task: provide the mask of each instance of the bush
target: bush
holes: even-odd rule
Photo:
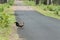
[[[11,25],[15,20],[14,15],[10,15],[13,14],[13,10],[9,8],[7,8],[2,12],[0,14],[0,19],[1,27],[10,27],[10,23]],[[3,24],[4,24],[4,25],[3,26]]]
[[[3,7],[6,8],[10,8],[10,5],[6,3],[7,4],[3,4]]]
[[[0,12],[3,12],[4,10],[3,6],[1,4],[0,6]]]
[[[57,15],[58,15],[58,11],[57,10],[53,13]]]
[[[3,12],[5,9],[11,7],[9,5],[3,4],[1,5],[0,6],[0,24],[1,22],[2,19],[3,21],[6,15],[6,12],[4,15]],[[7,20],[6,19],[6,21],[7,21]],[[2,25],[0,25],[0,26],[1,26]]]
[[[60,12],[58,14],[60,17]]]
[[[9,8],[11,6],[9,4],[5,5],[7,4],[3,4],[1,5],[0,6],[0,40],[8,40],[8,36],[11,31],[11,24],[15,22],[14,15],[10,15],[13,13],[13,10]]]
[[[24,1],[24,4],[30,6],[35,6],[35,5],[34,1]]]
[[[49,11],[55,11],[55,10],[54,6],[50,5],[47,6],[47,7]]]
[[[12,20],[12,17],[13,15],[10,15],[12,13],[12,10],[8,8],[10,8],[10,5],[6,3],[6,4],[2,4],[2,5],[0,5],[0,26],[4,28],[4,27],[8,27],[11,20]],[[10,20],[9,18],[11,18]],[[10,17],[11,16],[11,17]],[[4,25],[3,25],[4,24]]]
[[[3,9],[10,8],[10,5],[6,3],[7,4],[4,4],[0,5],[0,12],[3,12],[5,10]]]
[[[9,25],[8,20],[9,16],[5,13],[1,13],[3,14],[0,14],[1,16],[0,17],[0,21],[1,25],[0,26],[4,28],[4,27],[8,27],[8,23]]]
[[[14,1],[15,0],[9,0],[8,3],[9,5],[13,5]]]
[[[47,6],[43,6],[45,7],[41,9],[45,10],[44,11],[48,10]]]

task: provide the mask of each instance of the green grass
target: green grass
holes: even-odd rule
[[[32,1],[24,1],[24,4],[27,6],[35,6],[35,3]]]
[[[0,40],[9,40],[9,35],[11,31],[11,27],[3,28],[0,27]]]
[[[60,19],[60,6],[58,5],[46,5],[40,4],[36,6],[33,1],[29,2],[27,1],[25,2],[24,0],[25,5],[29,5],[28,6],[30,5],[31,6],[37,11],[46,16],[52,17],[53,18]]]
[[[8,3],[9,5],[13,5],[14,4],[14,0],[9,0]]]
[[[0,40],[9,40],[10,33],[12,32],[12,25],[15,21],[15,16],[13,15],[14,13],[10,6],[14,3],[14,0],[10,0],[9,2],[4,4],[0,4]]]
[[[58,19],[60,19],[60,9],[59,8],[60,6],[53,6],[49,5],[50,8],[51,7],[50,9],[46,7],[48,7],[48,6],[44,5],[40,5],[42,6],[33,6],[34,9],[44,15],[47,16]]]
[[[9,40],[9,34],[10,34],[12,30],[11,31],[12,26],[11,26],[15,21],[15,16],[13,15],[14,13],[10,6],[11,5],[6,4],[8,5],[4,4],[0,4],[0,40]]]
[[[53,13],[55,12],[45,11],[43,10],[39,7],[33,7],[35,10],[46,16],[52,17],[53,18],[60,19],[60,16],[59,16],[55,14]]]

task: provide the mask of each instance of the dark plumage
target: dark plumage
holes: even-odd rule
[[[24,22],[22,21],[18,22],[14,22],[17,24],[15,25],[22,28],[24,26]]]
[[[17,22],[15,22],[16,26],[20,27],[19,26],[19,23]]]

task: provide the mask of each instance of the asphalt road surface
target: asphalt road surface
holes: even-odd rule
[[[23,31],[21,28],[17,28],[17,31],[20,37],[20,38],[24,38],[24,40],[60,40],[60,20],[59,20],[45,16],[40,14],[39,12],[33,11],[29,10],[31,11],[25,11],[21,10],[23,11],[19,10],[16,10],[15,13],[17,21],[20,22],[17,20],[21,20],[21,18],[24,22],[24,26]]]
[[[30,10],[16,10],[15,13],[16,19],[19,23],[19,20],[23,20],[24,21],[24,25],[23,30],[21,28],[17,28],[17,33],[18,33],[20,38],[25,38],[22,40],[60,40],[60,20],[59,20],[45,16],[36,11]],[[15,6],[23,6],[22,3],[23,2],[16,1],[16,5]],[[23,9],[25,8],[21,7],[20,9],[23,8]],[[25,7],[26,7],[26,6],[25,5]],[[29,9],[29,8],[28,7],[28,9]],[[19,8],[18,8],[18,9],[19,9]]]

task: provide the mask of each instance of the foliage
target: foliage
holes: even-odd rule
[[[53,5],[46,5],[42,4],[36,5],[35,6],[31,4],[34,4],[33,0],[31,3],[30,0],[28,4],[27,0],[25,3],[25,1],[23,2],[27,5],[34,6],[32,7],[37,11],[38,11],[42,14],[48,16],[55,18],[60,19],[60,6],[58,5],[53,4],[55,5],[51,4]],[[36,10],[36,9],[37,9],[38,10]]]
[[[9,0],[8,3],[9,5],[13,5],[14,1],[15,0]]]
[[[0,40],[9,40],[9,37],[8,37],[11,32],[11,23],[12,25],[15,21],[15,16],[11,14],[13,14],[14,13],[10,6],[11,5],[13,4],[14,0],[9,0],[9,2],[4,4],[0,4]]]
[[[35,6],[34,1],[24,1],[24,4],[27,5],[31,6]]]
[[[0,12],[3,12],[4,9],[2,5],[0,5]]]
[[[0,4],[0,12],[1,12],[5,11],[3,10],[10,7],[10,5],[6,3],[4,4]]]
[[[12,25],[15,21],[15,16],[11,14],[13,14],[14,13],[9,4],[5,3],[7,4],[1,4],[0,7],[0,40],[8,40],[8,35],[10,34],[11,30],[11,23]]]

